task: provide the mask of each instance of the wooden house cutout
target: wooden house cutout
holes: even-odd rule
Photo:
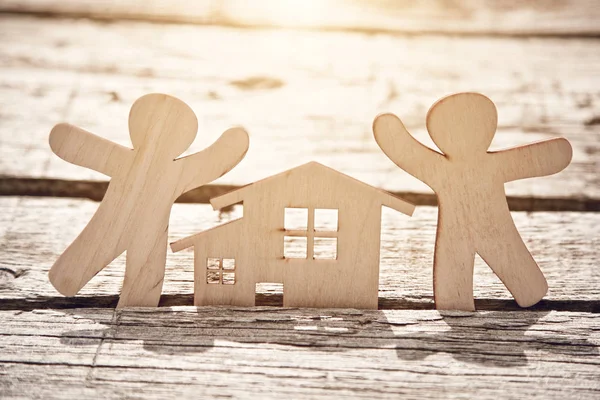
[[[244,212],[241,218],[180,240],[171,244],[172,251],[177,252],[193,246],[195,261],[195,305],[223,305],[254,306],[256,283],[267,282],[282,283],[284,288],[283,305],[297,307],[345,307],[367,309],[377,309],[378,295],[381,211],[383,205],[410,216],[414,209],[413,205],[384,191],[375,188],[316,162],[311,162],[254,183],[211,200],[214,210],[243,202]]]

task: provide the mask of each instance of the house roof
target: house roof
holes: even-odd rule
[[[345,180],[349,185],[374,195],[381,201],[381,204],[396,210],[410,216],[413,213],[415,206],[408,202],[387,192],[369,185],[333,169],[316,162],[310,162],[256,182],[214,198],[210,200],[213,207],[216,210],[242,202],[251,195],[258,187],[262,190],[268,190],[269,185],[277,185],[280,180],[287,178],[290,174],[312,176],[322,174],[326,174],[336,178]]]
[[[204,236],[221,229],[225,227],[229,227],[236,224],[241,223],[242,218],[236,219],[198,233],[184,238],[170,244],[171,250],[174,252],[178,252],[187,248],[193,246],[196,241]]]

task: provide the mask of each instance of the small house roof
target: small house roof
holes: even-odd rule
[[[209,234],[217,230],[237,224],[241,222],[242,218],[236,219],[206,230],[193,235],[188,236],[184,238],[174,242],[170,244],[171,250],[174,252],[178,252],[185,249],[193,246],[196,241]]]
[[[256,191],[257,187],[260,186],[262,190],[268,190],[269,185],[277,185],[280,180],[284,179],[292,173],[301,175],[310,176],[321,174],[326,174],[332,177],[345,180],[348,184],[376,196],[381,202],[381,204],[407,215],[411,216],[414,210],[415,206],[408,202],[383,190],[374,187],[317,162],[310,162],[305,164],[266,178],[214,198],[210,200],[212,206],[216,210],[242,202]]]

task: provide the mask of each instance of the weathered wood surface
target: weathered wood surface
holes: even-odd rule
[[[239,124],[250,130],[250,151],[241,165],[216,183],[243,185],[314,159],[372,185],[395,191],[427,194],[421,205],[432,201],[431,190],[399,169],[378,149],[371,132],[372,119],[381,111],[398,113],[412,133],[427,144],[432,144],[424,129],[425,112],[436,99],[451,92],[471,90],[485,93],[498,104],[500,128],[492,148],[511,146],[559,135],[567,137],[574,146],[573,164],[559,175],[507,184],[509,195],[543,198],[593,199],[593,205],[578,205],[570,209],[596,209],[600,193],[597,171],[600,167],[600,94],[595,89],[600,81],[600,41],[589,39],[532,39],[422,36],[415,37],[296,31],[245,30],[196,26],[181,26],[126,22],[103,23],[85,20],[46,19],[0,16],[0,121],[0,174],[4,177],[45,178],[106,180],[101,174],[73,166],[52,155],[46,138],[54,123],[66,121],[128,146],[127,115],[134,98],[152,91],[170,93],[188,102],[200,118],[199,136],[189,151],[197,151],[210,143],[228,126]],[[40,182],[2,180],[3,193],[34,193]],[[76,191],[77,184],[67,184],[62,192]]]
[[[600,316],[596,314],[567,312],[513,312],[439,313],[435,311],[394,310],[378,311],[256,308],[252,309],[175,307],[171,308],[115,311],[107,309],[0,311],[0,398],[77,398],[85,396],[108,398],[173,398],[206,396],[277,398],[288,396],[295,398],[387,398],[399,396],[413,398],[472,398],[485,399],[534,397],[553,399],[576,398],[597,398],[600,394]]]
[[[431,145],[424,129],[425,112],[436,99],[453,91],[483,91],[499,105],[500,126],[494,149],[560,135],[574,144],[574,162],[562,175],[507,185],[513,210],[600,210],[600,119],[598,11],[595,0],[540,3],[504,1],[428,2],[429,6],[401,1],[254,2],[250,11],[242,0],[185,2],[137,1],[131,9],[116,1],[0,1],[0,73],[0,194],[32,194],[102,198],[107,177],[69,165],[51,154],[47,141],[49,131],[56,122],[67,121],[124,145],[128,144],[127,113],[134,99],[149,92],[168,92],[188,102],[200,118],[199,138],[189,152],[201,150],[230,125],[243,124],[251,133],[250,153],[240,168],[205,190],[181,198],[185,201],[205,201],[228,190],[314,159],[373,185],[401,193],[418,204],[434,204],[431,190],[397,169],[377,147],[370,130],[377,112],[396,112],[419,139]],[[98,203],[77,200],[0,197],[0,398],[165,398],[192,397],[329,398],[599,398],[600,278],[598,267],[600,243],[600,214],[569,212],[513,213],[517,226],[549,282],[549,296],[531,310],[520,310],[491,270],[478,259],[474,273],[477,314],[440,314],[432,309],[432,261],[437,210],[420,206],[412,218],[384,211],[379,302],[380,311],[287,309],[270,307],[242,309],[192,308],[193,278],[192,252],[169,254],[162,305],[168,308],[115,311],[124,270],[124,256],[103,271],[75,298],[62,298],[47,281],[48,268],[90,219]],[[241,216],[239,206],[219,215],[206,205],[185,204],[172,209],[170,242]],[[276,24],[306,28],[379,32],[375,35],[343,32],[254,30],[117,21],[122,18],[266,27]],[[276,286],[261,285],[256,296],[258,306],[281,304],[282,297]],[[35,18],[17,13],[46,16],[62,13],[112,21]],[[345,3],[345,13],[305,12],[318,4],[322,10]],[[297,22],[284,21],[291,9]]]
[[[87,223],[97,208],[97,203],[82,200],[2,197],[0,201],[0,225],[3,231],[0,241],[0,268],[4,268],[5,282],[0,288],[0,308],[11,309],[39,307],[74,307],[78,305],[93,305],[95,301],[114,306],[122,284],[125,257],[121,256],[99,274],[74,298],[62,298],[48,282],[47,273],[51,265]],[[547,278],[550,287],[548,294],[538,308],[599,311],[600,277],[597,266],[600,248],[600,213],[525,213],[515,212],[513,216],[523,238]],[[379,308],[433,308],[432,291],[432,263],[437,211],[430,207],[419,207],[411,218],[385,208],[382,220]],[[241,216],[241,206],[226,213],[213,212],[209,205],[187,204],[175,204],[171,215],[169,241],[174,241]],[[162,304],[192,305],[193,281],[193,251],[174,253],[168,252]],[[474,295],[479,309],[518,309],[510,294],[483,261],[477,257],[474,281]],[[261,292],[257,304],[281,303],[281,293],[273,295],[273,288],[267,285]]]
[[[213,24],[242,27],[293,27],[331,30],[336,29],[367,32],[427,33],[532,36],[599,36],[600,28],[597,23],[600,13],[595,0],[574,0],[517,2],[510,0],[496,0],[489,2],[474,0],[453,1],[435,0],[424,2],[415,2],[407,0],[255,0],[250,4],[244,0],[155,0],[151,2],[140,0],[83,0],[58,2],[50,0],[0,0],[1,12],[36,14],[47,16],[65,15],[109,20],[118,19],[148,20],[162,22]]]

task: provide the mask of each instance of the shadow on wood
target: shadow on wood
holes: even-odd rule
[[[300,350],[331,354],[369,349],[395,350],[398,358],[409,361],[418,361],[437,354],[447,354],[457,361],[491,367],[508,368],[528,365],[528,355],[545,352],[567,357],[598,357],[598,348],[581,335],[563,335],[543,326],[555,322],[549,312],[445,312],[441,314],[434,311],[364,311],[349,309],[297,309],[264,307],[244,308],[199,307],[182,310],[116,310],[109,325],[102,329],[69,330],[60,334],[60,342],[66,346],[86,346],[116,343],[120,346],[133,346],[141,340],[145,351],[167,355],[180,355],[209,352],[213,348],[247,348],[248,359],[252,358],[252,348],[290,346]],[[94,319],[99,310],[79,310],[71,312],[79,319]]]

